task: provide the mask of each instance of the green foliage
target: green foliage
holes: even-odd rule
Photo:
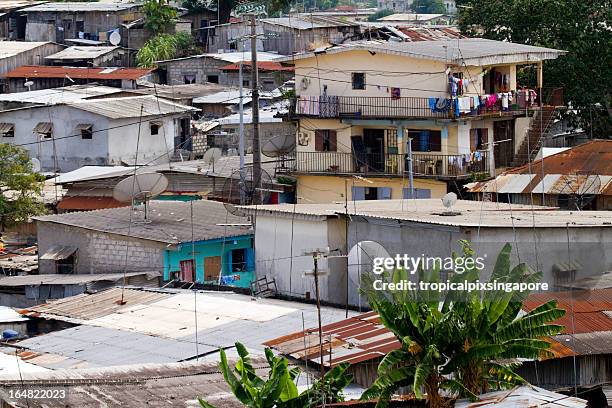
[[[386,10],[381,10],[369,16],[368,17],[368,21],[372,22],[376,21],[381,18],[387,16],[394,14],[395,13],[391,10],[384,9]]]
[[[446,13],[446,8],[441,0],[416,0],[411,4],[411,8],[415,13],[430,14],[439,14]]]
[[[422,397],[425,390],[429,407],[445,407],[451,402],[439,396],[442,388],[452,395],[473,398],[485,390],[508,388],[525,381],[512,370],[517,366],[498,361],[523,358],[532,359],[550,356],[548,343],[539,338],[559,334],[564,328],[550,323],[566,314],[564,310],[558,308],[553,300],[521,316],[522,302],[529,293],[512,291],[462,292],[453,291],[444,296],[437,292],[392,291],[382,292],[371,289],[365,291],[373,309],[377,311],[383,324],[395,334],[402,348],[389,353],[379,364],[377,381],[362,395],[362,399],[378,398],[380,407],[386,406],[391,396],[401,387],[410,386],[418,399]],[[506,244],[497,258],[490,280],[501,283],[536,282],[541,278],[541,273],[532,272],[524,263],[511,268],[510,262],[511,246]],[[453,275],[451,282],[475,282],[479,277],[479,271],[474,267]],[[429,271],[419,271],[419,281],[439,282],[439,268]],[[383,280],[398,282],[409,278],[406,270],[397,270],[390,274],[382,274]],[[464,258],[474,258],[475,254],[467,242],[461,241]],[[372,276],[365,276],[363,287],[372,288]]]
[[[267,15],[271,17],[277,15],[281,12],[288,12],[290,8],[292,2],[289,0],[266,0],[261,2],[266,5]],[[228,22],[230,17],[231,12],[236,6],[241,1],[235,0],[220,0],[219,7],[219,12],[221,23]]]
[[[167,0],[145,0],[143,7],[145,18],[144,27],[156,34],[166,32],[177,17],[177,10],[168,4]]]
[[[193,38],[189,33],[180,32],[173,35],[169,34],[161,34],[154,37],[147,41],[144,45],[138,52],[136,57],[137,63],[139,67],[153,67],[157,61],[175,58],[184,55],[189,55],[195,50],[195,44]]]
[[[237,399],[247,407],[256,408],[314,408],[322,404],[342,401],[342,391],[352,380],[352,376],[346,374],[349,364],[338,365],[325,374],[323,378],[315,382],[310,389],[299,394],[294,381],[300,373],[299,369],[288,370],[288,360],[283,357],[276,357],[270,349],[265,349],[265,355],[270,369],[266,381],[257,375],[247,350],[240,342],[235,343],[239,358],[233,370],[229,366],[226,355],[223,349],[220,350],[221,361],[220,366],[226,382]],[[214,406],[198,397],[200,405],[204,408],[215,408]]]
[[[0,144],[0,228],[3,229],[25,221],[31,216],[43,214],[45,210],[44,206],[40,200],[40,196],[44,179],[42,175],[33,172],[31,163],[27,151],[22,148],[8,144]]]
[[[181,4],[182,7],[186,9],[190,12],[195,13],[203,12],[207,10],[208,10],[208,6],[209,2],[205,0],[183,0]]]
[[[609,113],[612,103],[612,71],[610,67],[612,59],[612,32],[610,28],[610,20],[612,9],[608,0],[575,1],[571,0],[514,0],[502,1],[480,0],[464,0],[460,2],[469,7],[460,7],[459,24],[462,32],[469,35],[559,49],[568,51],[567,55],[544,63],[544,87],[563,87],[566,102],[578,111],[578,122],[589,134],[593,123],[593,136],[597,138],[612,138],[612,119]]]

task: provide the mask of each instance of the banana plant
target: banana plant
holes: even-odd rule
[[[225,351],[220,348],[220,367],[225,380],[235,397],[244,405],[251,408],[314,408],[322,404],[342,401],[342,392],[345,387],[352,382],[352,376],[347,374],[348,364],[341,364],[328,371],[322,378],[314,382],[311,388],[299,394],[295,382],[301,372],[298,368],[288,369],[288,359],[275,356],[269,348],[265,348],[265,355],[270,369],[266,380],[257,375],[247,350],[241,343],[237,342],[235,344],[239,357],[233,369],[229,367]],[[198,397],[201,408],[216,408],[211,404]]]
[[[449,292],[444,296],[436,291],[422,292],[365,290],[372,308],[379,313],[382,324],[394,333],[401,344],[400,348],[387,354],[378,365],[378,378],[362,396],[364,400],[378,399],[377,407],[386,407],[393,394],[403,387],[409,387],[417,398],[425,398],[428,406],[434,408],[450,406],[453,399],[441,397],[441,390],[446,390],[446,395],[476,399],[478,394],[493,389],[503,389],[526,381],[514,372],[515,365],[504,363],[508,359],[528,358],[533,359],[550,356],[549,343],[541,338],[561,333],[564,327],[550,323],[564,315],[565,311],[557,307],[553,300],[525,313],[520,312],[528,292],[509,291],[467,292]],[[490,279],[503,283],[539,281],[541,274],[534,272],[523,263],[510,268],[511,245],[506,244],[498,256]],[[480,278],[478,269],[470,268],[462,274],[453,275],[451,282],[474,282]],[[440,274],[438,268],[430,271],[419,271],[418,279],[429,282],[438,282]],[[382,275],[384,280],[397,282],[408,278],[406,271],[396,270]],[[463,257],[474,257],[474,252],[466,241],[459,241],[463,249]],[[372,277],[365,274],[363,288],[372,288]]]

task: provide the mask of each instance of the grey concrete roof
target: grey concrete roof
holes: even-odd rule
[[[90,59],[96,58],[102,56],[120,48],[116,46],[71,46],[57,53],[45,57],[45,59],[58,60]]]
[[[43,285],[59,285],[82,284],[99,281],[117,281],[122,280],[124,276],[129,277],[145,275],[150,279],[161,276],[161,272],[128,272],[125,274],[121,273],[101,274],[80,274],[76,275],[54,274],[26,275],[22,275],[0,278],[0,286],[8,286],[13,287],[20,286]]]
[[[170,244],[176,244],[192,241],[192,230],[194,241],[200,241],[253,234],[251,229],[247,227],[218,225],[222,224],[244,224],[248,222],[245,217],[238,217],[228,213],[223,203],[214,201],[200,200],[193,202],[193,230],[190,215],[190,202],[162,201],[149,201],[149,217],[151,221],[147,223],[137,221],[143,218],[142,212],[132,216],[132,224],[129,228],[131,207],[126,207],[34,217],[39,222],[47,222],[67,225],[102,232],[128,236],[128,230],[130,237]]]
[[[67,105],[82,110],[87,111],[113,119],[135,118],[140,117],[142,108],[142,117],[161,116],[198,111],[198,109],[158,98],[152,95],[144,96],[122,97],[80,101],[70,103]]]
[[[569,228],[584,227],[604,227],[612,230],[612,211],[568,211],[547,207],[534,206],[533,214],[531,205],[526,205],[460,200],[453,206],[452,211],[459,214],[450,216],[445,214],[447,210],[442,204],[440,199],[409,199],[405,200],[370,200],[348,202],[348,214],[363,217],[462,227],[473,227],[530,228],[535,224],[536,228],[551,227]],[[345,203],[323,204],[286,204],[243,207],[247,212],[256,213],[260,216],[275,216],[279,214],[292,215],[295,209],[296,214],[318,218],[335,217],[345,213]]]
[[[90,2],[52,2],[25,8],[20,11],[26,12],[55,12],[96,11],[118,11],[127,10],[136,7],[140,7],[143,3],[113,2],[103,2],[94,1]]]
[[[363,50],[423,59],[434,60],[457,65],[482,66],[497,64],[535,62],[555,58],[566,53],[566,51],[514,43],[477,38],[467,38],[449,41],[444,40],[436,41],[404,42],[370,41],[362,41],[350,42],[326,49],[323,53],[332,54],[356,50]],[[279,58],[276,62],[289,62],[294,60],[313,57],[315,53],[309,52],[289,57]]]

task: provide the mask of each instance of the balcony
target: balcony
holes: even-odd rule
[[[502,107],[502,99],[482,100],[476,108],[470,100],[474,97],[466,96],[453,99],[418,97],[401,97],[333,96],[329,95],[313,96],[299,96],[295,103],[295,113],[299,116],[306,116],[322,118],[377,119],[457,119],[492,116],[510,116],[518,114],[525,114],[526,110],[532,110],[540,103],[535,91],[516,91],[514,101]],[[558,92],[547,96],[547,101],[553,97],[558,100]],[[459,105],[458,100],[468,99],[467,105]]]
[[[309,174],[334,175],[358,175],[375,177],[380,176],[408,176],[408,166],[406,156],[402,154],[367,154],[362,157],[358,157],[352,153],[330,152],[294,152],[294,159],[286,169],[290,172]],[[414,152],[412,168],[414,177],[442,178],[462,178],[474,173],[489,172],[487,156],[487,151],[479,151],[473,155],[446,155],[442,154]]]

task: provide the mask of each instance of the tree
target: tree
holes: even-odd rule
[[[349,364],[341,364],[328,371],[323,378],[315,382],[310,389],[299,394],[294,381],[300,373],[299,368],[289,369],[287,359],[283,357],[276,357],[270,349],[265,348],[265,354],[270,370],[266,380],[257,375],[247,350],[240,342],[235,344],[239,357],[233,371],[229,366],[225,352],[221,348],[220,353],[221,358],[220,365],[225,380],[235,397],[243,404],[251,408],[314,408],[323,404],[342,401],[341,391],[352,381],[352,376],[346,374]],[[199,397],[198,397],[199,404],[204,408],[216,408]]]
[[[145,0],[143,7],[145,19],[144,26],[146,28],[157,34],[166,32],[177,17],[177,10],[168,4],[167,0]]]
[[[415,13],[426,14],[440,14],[446,12],[446,8],[441,0],[416,0],[412,3],[411,8]]]
[[[414,293],[401,291],[382,292],[368,289],[367,294],[372,308],[378,312],[382,322],[399,340],[401,347],[385,356],[378,366],[378,377],[371,387],[362,395],[362,399],[379,398],[378,406],[385,406],[399,387],[411,386],[416,398],[423,398],[425,390],[428,407],[450,407],[451,401],[440,396],[440,390],[445,389],[453,395],[474,398],[479,394],[490,389],[505,388],[525,381],[513,371],[514,365],[501,363],[502,359],[535,358],[549,356],[549,343],[539,338],[559,334],[563,328],[549,323],[564,315],[565,311],[557,308],[553,300],[525,314],[521,314],[522,302],[528,293],[515,291],[461,292],[454,291],[443,297],[436,291]],[[490,281],[502,283],[534,282],[541,278],[541,273],[532,273],[524,263],[510,269],[510,247],[507,243],[498,256]],[[479,271],[473,267],[452,277],[451,282],[477,282]],[[439,282],[439,269],[420,271],[420,281]],[[385,278],[396,282],[409,279],[406,270],[397,270]],[[462,241],[464,259],[474,259],[474,254],[467,242]],[[372,288],[372,277],[365,277],[364,287]]]
[[[136,56],[137,63],[139,67],[149,68],[155,66],[155,61],[165,60],[179,57],[185,55],[191,55],[195,48],[194,38],[188,33],[180,32],[173,35],[169,34],[160,34],[148,40],[138,52]]]
[[[290,0],[267,0],[262,2],[266,5],[266,11],[269,16],[273,16],[281,12],[288,12],[292,1]],[[219,10],[220,22],[224,23],[228,22],[232,11],[235,7],[235,6],[241,2],[237,0],[220,0],[219,5]]]
[[[368,21],[373,22],[374,22],[383,17],[388,16],[393,14],[395,13],[391,10],[390,10],[384,9],[386,10],[380,10],[373,14],[369,16],[368,17]]]
[[[45,210],[44,206],[40,199],[44,177],[32,171],[32,164],[27,152],[23,148],[8,144],[0,144],[0,230],[25,221],[31,216],[43,214]]]
[[[544,65],[544,87],[563,87],[565,99],[578,113],[576,120],[587,132],[591,132],[592,128],[594,137],[612,137],[612,119],[609,113],[612,103],[612,71],[610,67],[612,60],[612,30],[610,30],[610,16],[612,12],[609,0],[593,0],[585,1],[563,0],[465,0],[457,2],[466,7],[460,7],[459,24],[462,32],[469,36],[480,36],[487,38],[566,50],[568,54],[552,61],[546,61]]]

